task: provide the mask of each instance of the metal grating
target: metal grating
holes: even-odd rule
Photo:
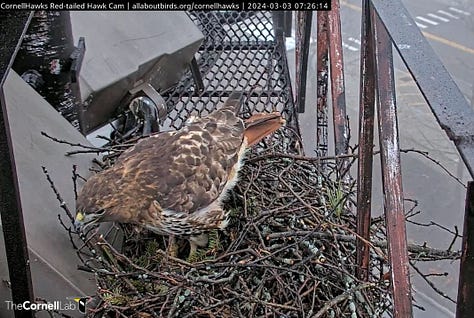
[[[203,89],[199,91],[190,70],[172,90],[163,93],[167,102],[168,116],[164,122],[165,128],[180,129],[190,115],[205,115],[214,110],[225,101],[226,97],[234,90],[247,92],[247,98],[243,112],[243,116],[256,112],[280,111],[287,121],[288,125],[298,131],[295,109],[293,101],[290,78],[286,56],[286,51],[283,36],[275,36],[271,12],[229,12],[211,11],[199,12],[193,11],[188,14],[204,34],[205,38],[198,52],[197,61],[203,81]]]

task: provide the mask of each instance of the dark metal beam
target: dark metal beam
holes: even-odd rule
[[[381,153],[382,181],[384,204],[384,210],[386,223],[390,268],[390,276],[393,298],[393,318],[408,318],[413,316],[408,252],[407,248],[405,218],[402,183],[396,101],[396,95],[393,66],[392,44],[383,23],[371,7],[371,19],[374,25],[375,62],[378,104],[378,115],[379,138]]]
[[[375,83],[374,48],[371,17],[369,9],[369,0],[362,0],[361,47],[360,83],[359,120],[359,146],[358,171],[357,182],[358,186],[357,197],[357,232],[359,236],[357,242],[357,275],[360,280],[368,280],[370,259],[369,254],[369,246],[366,242],[370,241],[371,208],[372,186],[373,150],[374,128]]]
[[[328,38],[327,11],[317,11],[317,130],[316,135],[318,156],[327,156],[328,144],[328,107],[327,103],[328,83],[329,70],[328,69],[328,55],[329,45]]]
[[[463,231],[462,248],[462,252],[460,264],[460,269],[458,291],[457,301],[456,318],[471,318],[474,311],[474,183],[472,180],[468,185],[465,204],[464,227]]]
[[[290,37],[291,36],[292,24],[292,12],[290,11],[274,11],[273,13],[272,11],[272,16],[274,28],[275,35],[278,36]],[[223,22],[226,23],[228,22]]]
[[[306,88],[310,40],[312,16],[312,11],[296,11],[296,26],[295,30],[296,34],[295,39],[296,43],[295,48],[296,74],[295,79],[296,101],[297,113],[304,113],[305,109],[306,93]]]
[[[26,301],[34,302],[34,298],[31,277],[29,258],[20,197],[19,196],[19,188],[10,132],[3,88],[7,76],[32,16],[29,12],[2,13],[0,24],[2,43],[0,58],[0,102],[1,106],[0,119],[0,211],[11,286],[12,300],[14,304],[20,304]],[[15,317],[33,317],[35,312],[26,310],[15,310]]]
[[[197,61],[195,57],[193,57],[192,61],[191,59],[190,67],[195,84],[196,89],[199,93],[200,92],[204,91],[204,84],[201,72]]]
[[[441,61],[429,44],[400,0],[385,1],[381,0],[371,0],[399,53],[413,77],[441,127],[455,144],[470,173],[474,178],[474,110],[469,104],[451,77]]]

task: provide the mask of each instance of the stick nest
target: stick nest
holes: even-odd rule
[[[167,255],[168,238],[128,225],[115,224],[106,231],[96,228],[80,235],[82,241],[79,245],[71,226],[62,223],[68,232],[82,262],[81,269],[94,273],[97,284],[97,292],[89,303],[88,317],[341,317],[377,317],[390,314],[392,304],[387,263],[386,236],[383,218],[373,218],[371,228],[370,259],[371,271],[367,282],[356,279],[356,219],[354,213],[354,184],[347,172],[356,156],[347,155],[344,159],[306,157],[298,153],[294,143],[285,143],[280,140],[295,140],[291,131],[283,130],[248,154],[238,184],[229,196],[224,207],[230,211],[230,222],[226,230],[209,232],[209,247],[200,249],[191,259],[186,259],[189,248],[185,239],[181,241],[178,259]],[[410,257],[417,260],[454,259],[460,257],[457,252],[435,250],[427,247],[410,245]],[[110,147],[105,166],[113,164],[113,159],[131,144]]]

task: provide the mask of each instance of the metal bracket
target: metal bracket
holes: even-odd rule
[[[78,46],[74,49],[69,58],[71,62],[70,73],[71,71],[71,81],[72,83],[76,83],[78,79],[79,73],[82,66],[82,62],[84,57],[86,48],[85,45],[85,39],[84,37],[80,37],[78,42]]]
[[[149,98],[150,98],[153,103],[154,103],[158,113],[158,117],[161,121],[162,120],[167,116],[167,110],[166,103],[164,99],[155,89],[150,83],[144,83],[135,87],[129,91],[129,92],[132,96],[135,95],[141,91]]]
[[[139,96],[135,98],[130,102],[129,107],[133,114],[138,118],[142,117],[144,121],[143,135],[159,131],[158,123],[163,121],[167,115],[167,109],[165,100],[155,89],[150,83],[144,83],[135,87],[128,92],[133,96],[143,92],[144,96]]]

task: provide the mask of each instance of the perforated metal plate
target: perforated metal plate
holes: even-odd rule
[[[173,129],[179,129],[190,115],[205,115],[219,107],[230,93],[236,90],[246,92],[247,98],[242,112],[244,117],[252,112],[261,112],[280,111],[287,121],[288,125],[297,128],[297,124],[292,95],[290,79],[283,36],[275,36],[272,14],[268,12],[232,12],[208,11],[187,13],[205,35],[205,39],[199,50],[197,60],[203,81],[203,91],[198,91],[190,70],[183,78],[175,88],[164,93],[168,108],[168,116],[163,126]]]

